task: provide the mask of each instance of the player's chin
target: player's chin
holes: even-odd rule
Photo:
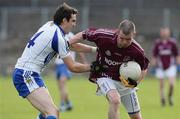
[[[122,47],[125,48],[126,48],[130,46],[132,44],[126,44]]]

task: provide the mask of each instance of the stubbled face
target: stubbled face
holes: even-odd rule
[[[125,48],[129,46],[130,44],[131,46],[132,41],[133,37],[134,39],[135,33],[131,33],[127,35],[123,34],[122,30],[120,30],[118,34],[117,42],[117,46],[120,48]]]
[[[68,22],[65,18],[64,25],[64,31],[67,33],[71,31],[76,25],[76,19],[77,15],[76,14],[72,14],[70,19],[69,20]]]
[[[169,28],[164,28],[160,30],[160,36],[161,38],[166,40],[167,39],[170,37],[170,32]]]

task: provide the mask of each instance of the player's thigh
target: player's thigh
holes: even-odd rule
[[[47,114],[55,111],[56,109],[56,107],[48,91],[45,87],[41,87],[37,89],[32,92],[26,97],[31,104],[37,109],[41,112],[45,114]]]
[[[57,80],[59,85],[61,86],[65,85],[66,81],[67,81],[67,77],[66,76],[62,76]]]
[[[158,79],[163,79],[165,76],[165,71],[161,68],[157,68],[156,70],[156,74],[155,74]]]
[[[110,90],[109,93],[108,91],[106,96],[109,102],[113,104],[117,104],[116,105],[120,104],[120,100],[121,102],[120,97],[120,96],[117,90]]]
[[[169,68],[166,70],[166,75],[169,78],[171,82],[174,82],[175,79],[177,74],[177,67],[175,65],[170,66]],[[172,81],[171,80],[172,80]]]
[[[112,90],[116,90],[116,88],[112,80],[108,78],[104,77],[100,78],[97,79],[97,84],[99,87],[99,91],[102,95],[106,96],[109,91]]]
[[[112,79],[107,78],[103,77],[105,78],[98,78],[97,83],[100,88],[100,90],[101,94],[107,97],[107,98],[110,102],[119,103],[120,101],[120,96],[117,90],[116,89],[116,88],[112,80]]]
[[[123,96],[121,96],[121,101],[127,111],[129,115],[132,115],[140,112],[140,106],[136,92],[135,91],[133,92]]]
[[[57,66],[56,71],[56,76],[58,80],[62,80],[63,78],[70,79],[72,75],[68,68],[65,64],[61,64]]]
[[[113,79],[105,78],[98,78],[97,83],[100,88],[101,94],[107,97],[108,101],[111,103],[119,104],[120,102],[120,96],[117,90],[116,89],[116,88],[112,80]]]

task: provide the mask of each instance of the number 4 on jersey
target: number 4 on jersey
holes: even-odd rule
[[[41,32],[42,33],[44,32],[42,31],[38,33],[34,35],[34,36],[29,42],[27,47],[30,48],[32,46],[34,46],[35,42],[34,42],[39,35],[40,37]]]

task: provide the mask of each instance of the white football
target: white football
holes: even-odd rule
[[[121,64],[123,65],[121,65],[119,70],[121,77],[122,75],[125,79],[130,78],[134,80],[138,80],[140,78],[141,72],[141,68],[139,64],[137,62],[133,61],[129,61],[127,62]]]

